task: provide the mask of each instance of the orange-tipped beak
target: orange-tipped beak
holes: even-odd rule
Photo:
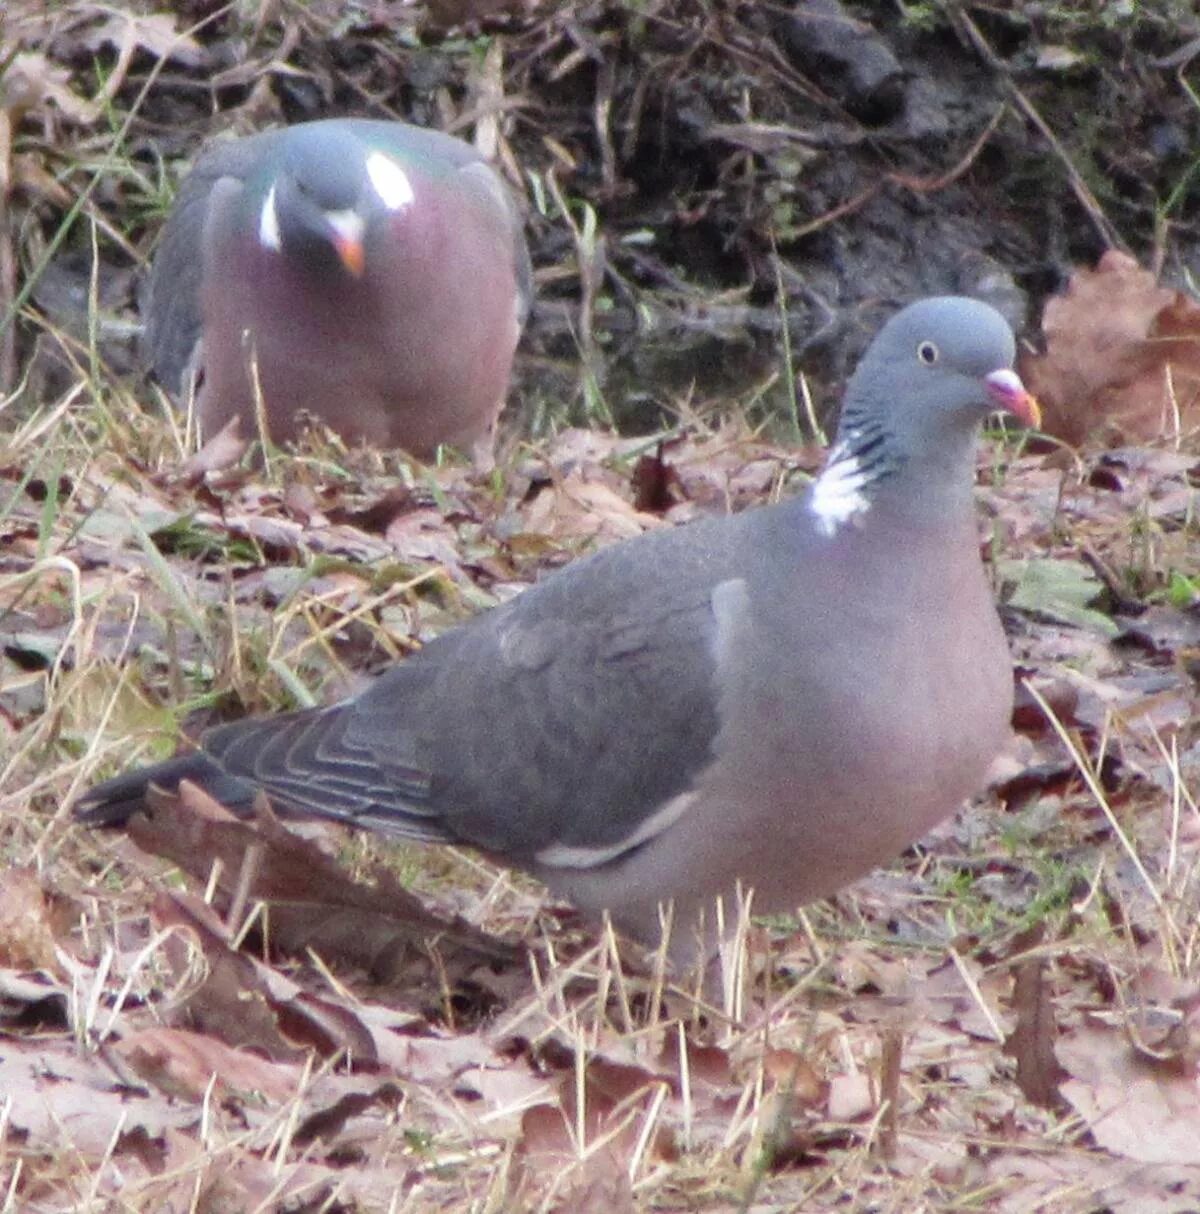
[[[362,240],[338,234],[334,234],[332,241],[335,249],[340,260],[346,269],[354,278],[361,278],[365,269],[365,255]]]
[[[1028,429],[1040,429],[1042,418],[1041,409],[1035,397],[1028,391],[1015,371],[1003,369],[988,374],[984,381],[997,407],[1012,414]]]
[[[363,219],[355,210],[348,210],[325,212],[325,218],[329,226],[329,239],[347,272],[356,278],[362,277],[365,269],[365,252],[364,245],[365,225]]]

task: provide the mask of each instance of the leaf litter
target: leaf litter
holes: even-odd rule
[[[109,713],[101,734],[115,743],[132,727],[114,687],[72,705],[86,678],[136,656],[140,697],[164,701],[159,728],[170,729],[172,687],[243,669],[237,712],[288,701],[289,682],[247,678],[249,657],[218,653],[216,613],[319,685],[396,659],[430,626],[447,626],[587,548],[715,506],[752,470],[756,490],[804,479],[792,455],[726,425],[720,433],[675,436],[656,456],[671,472],[667,517],[634,508],[637,480],[629,441],[571,434],[508,471],[501,493],[451,464],[406,491],[376,473],[322,482],[300,463],[282,493],[258,481],[154,483],[97,458],[74,479],[56,552],[87,588],[64,617],[59,577],[14,578],[24,632],[58,639],[23,648],[60,716],[58,795],[39,784],[32,763],[37,727],[13,698],[18,762],[5,802],[34,806],[9,827],[14,847],[73,854],[71,863],[15,869],[0,896],[7,1128],[28,1149],[76,1151],[102,1194],[130,1175],[144,1205],[172,1201],[183,1176],[210,1201],[332,1200],[369,1210],[388,1191],[405,1191],[422,1208],[453,1207],[501,1184],[510,1208],[639,1208],[645,1194],[679,1193],[717,1209],[751,1192],[793,1202],[852,1165],[871,1191],[978,1183],[1004,1159],[1038,1150],[1069,1106],[1094,1146],[1114,1159],[1163,1159],[1136,1131],[1175,1119],[1170,1143],[1194,1130],[1195,1069],[1186,1010],[1157,1058],[1131,1044],[1133,998],[1112,999],[1130,962],[1176,972],[1176,1002],[1196,997],[1188,966],[1197,828],[1184,768],[1197,762],[1196,683],[1174,659],[1191,611],[1157,596],[1154,640],[1117,644],[1075,605],[1113,621],[1102,584],[1075,555],[1082,539],[1123,575],[1142,616],[1175,537],[1158,521],[1153,556],[1130,568],[1129,517],[1188,483],[1180,461],[1132,461],[1119,490],[1088,485],[1095,454],[1064,471],[1046,454],[1011,455],[985,494],[1003,551],[1072,570],[1071,581],[1008,609],[1026,693],[1015,754],[997,780],[1007,811],[948,823],[903,863],[806,912],[804,928],[750,936],[743,1015],[735,1018],[655,979],[655,958],[600,942],[529,882],[447,849],[396,848],[331,827],[279,823],[266,805],[239,821],[194,788],[162,800],[123,837],[77,833],[53,806],[84,769],[124,762],[80,718]],[[886,1042],[899,1041],[898,1104],[884,1170],[856,1154],[881,1144]],[[117,483],[127,525],[97,540],[69,520],[113,498]],[[205,631],[184,645],[172,604],[183,594]],[[261,575],[287,569],[310,573],[284,590]],[[114,630],[111,612],[134,591],[139,607]],[[7,518],[33,517],[39,503],[24,493]],[[15,1183],[60,1185],[32,1168]],[[70,738],[97,740],[90,759]],[[1016,1190],[998,1208],[1024,1209]]]
[[[268,807],[239,822],[192,789],[123,836],[83,833],[69,824],[69,797],[102,773],[161,754],[211,721],[330,697],[585,550],[799,488],[818,453],[782,448],[738,421],[684,424],[647,440],[574,429],[510,452],[494,478],[340,450],[323,435],[262,471],[231,444],[188,456],[174,428],[86,376],[39,420],[0,435],[0,823],[8,866],[0,891],[0,1185],[8,1209],[849,1209],[960,1210],[966,1193],[999,1210],[1183,1210],[1200,1203],[1196,930],[1200,729],[1197,710],[1197,302],[1112,252],[1045,310],[1045,352],[1024,362],[1059,445],[991,449],[980,463],[983,533],[1019,666],[1018,734],[986,795],[889,868],[797,916],[750,929],[726,1007],[663,980],[659,960],[592,933],[530,881],[448,848],[431,851],[274,819]],[[116,53],[115,75],[91,94],[48,55],[24,51],[7,63],[5,115],[89,129],[143,58],[195,64],[205,50],[169,15],[85,12],[44,13],[46,43],[80,21],[92,48]],[[8,178],[40,204],[63,205],[61,183],[20,153]]]

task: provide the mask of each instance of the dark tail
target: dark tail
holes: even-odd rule
[[[256,786],[227,773],[201,751],[111,778],[89,789],[74,805],[74,814],[78,820],[90,826],[122,826],[132,816],[146,807],[146,796],[151,785],[173,793],[183,779],[198,784],[216,800],[235,813],[251,813]]]

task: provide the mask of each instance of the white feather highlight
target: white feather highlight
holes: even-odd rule
[[[626,838],[606,847],[583,847],[557,844],[544,848],[536,854],[537,863],[551,868],[592,869],[611,862],[630,850],[666,831],[696,803],[696,793],[685,792],[670,799],[652,813]]]
[[[278,216],[276,206],[276,189],[273,184],[266,195],[260,214],[258,233],[259,242],[261,246],[277,253],[281,250],[281,237]]]
[[[353,210],[347,209],[337,211],[325,212],[324,217],[333,231],[344,240],[356,243],[362,241],[365,233],[365,223],[359,214]]]
[[[390,157],[380,152],[371,152],[366,159],[366,172],[377,195],[386,207],[393,212],[401,210],[411,205],[415,200],[415,194],[409,177],[397,162]]]

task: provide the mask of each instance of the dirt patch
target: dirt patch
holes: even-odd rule
[[[697,405],[755,397],[773,414],[789,410],[791,365],[833,386],[855,360],[884,307],[920,294],[964,291],[989,299],[1021,329],[1035,331],[1043,298],[1108,247],[1124,247],[1181,282],[1196,270],[1200,178],[1195,174],[1197,19],[1189,4],[962,6],[747,5],[678,1],[635,8],[614,2],[481,13],[380,4],[344,12],[339,5],[287,6],[257,14],[192,4],[193,33],[172,44],[152,8],[128,23],[86,10],[31,10],[10,20],[9,38],[19,51],[47,56],[46,68],[76,100],[112,93],[90,117],[49,102],[29,109],[13,130],[18,154],[40,159],[41,173],[17,173],[10,229],[40,308],[78,333],[86,324],[87,281],[93,258],[89,224],[65,225],[71,201],[91,185],[82,214],[98,220],[99,298],[112,318],[133,319],[132,269],[150,252],[174,178],[208,136],[337,114],[390,115],[466,133],[472,118],[500,116],[487,129],[528,200],[540,300],[525,347],[523,427],[573,401],[575,415],[604,408],[629,428],[658,421],[658,411],[694,391]],[[64,238],[37,275],[46,241]]]

